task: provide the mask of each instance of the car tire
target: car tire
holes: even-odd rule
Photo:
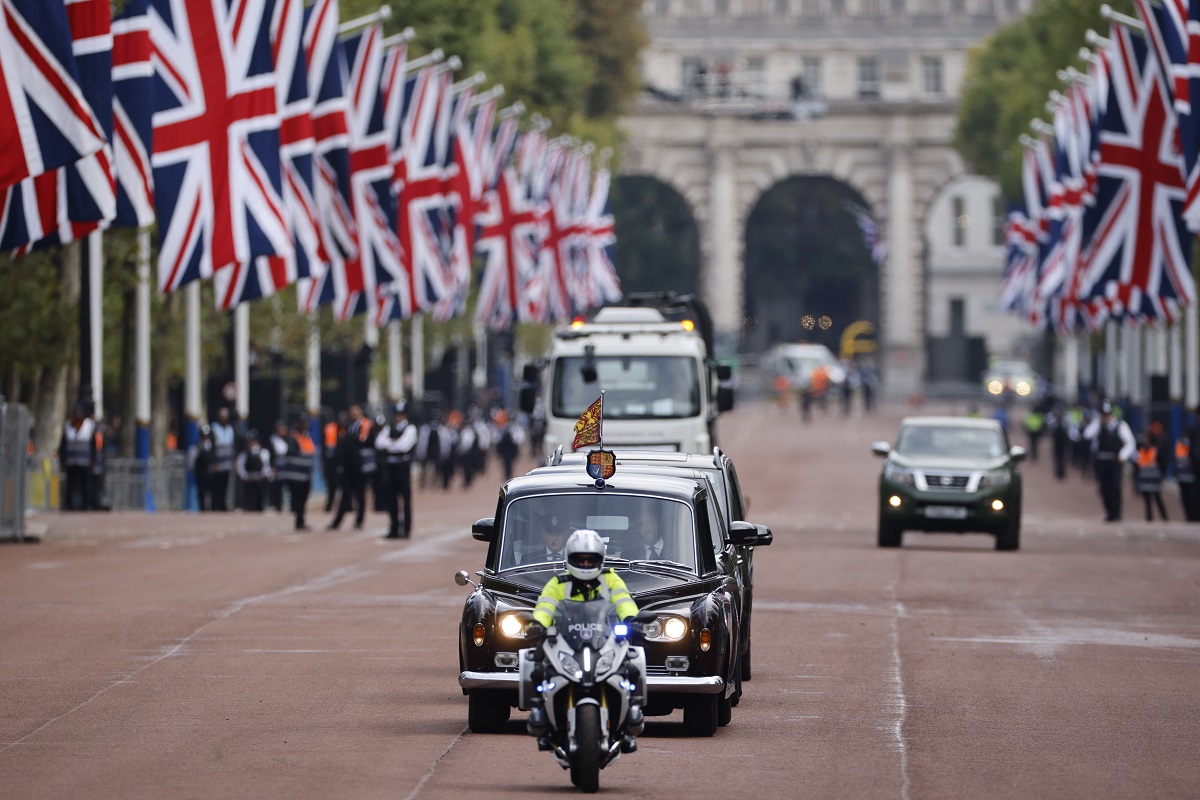
[[[690,697],[685,701],[684,712],[684,728],[689,735],[701,737],[710,737],[714,735],[718,727],[718,706],[720,699],[719,695],[695,695]]]
[[[735,688],[733,693],[727,697],[724,692],[718,693],[717,716],[718,727],[726,727],[732,720],[732,709],[740,700],[741,687],[740,670],[740,659],[738,659],[734,679]]]
[[[1019,549],[1020,539],[1020,519],[1019,508],[1017,508],[1010,518],[1005,526],[996,534],[995,549],[998,551],[1015,551]]]
[[[897,523],[880,517],[878,524],[877,541],[879,547],[884,548],[897,548],[901,546],[903,530]]]
[[[746,651],[740,658],[740,676],[742,681],[747,681],[751,680],[751,665],[752,661],[751,654],[752,653],[750,645],[748,643]]]
[[[468,694],[468,724],[471,731],[478,734],[498,732],[510,717],[511,709],[506,697],[498,692],[475,689]]]

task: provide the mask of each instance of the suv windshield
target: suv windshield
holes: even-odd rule
[[[999,429],[974,427],[912,425],[901,428],[895,449],[898,454],[909,456],[930,455],[967,458],[996,458],[1004,455],[1006,449],[1003,434]]]
[[[596,530],[606,543],[606,558],[637,560],[651,559],[679,563],[694,572],[697,564],[695,527],[691,508],[687,504],[666,498],[595,493],[544,495],[517,499],[507,506],[500,543],[500,570],[542,563],[557,569],[565,569],[562,550],[570,533],[581,528]]]
[[[552,413],[558,417],[578,417],[599,395],[601,389],[605,390],[604,415],[606,419],[685,418],[697,416],[700,412],[700,383],[695,359],[683,356],[652,356],[598,357],[593,359],[596,377],[593,381],[585,381],[585,357],[562,357],[556,361],[553,379]]]

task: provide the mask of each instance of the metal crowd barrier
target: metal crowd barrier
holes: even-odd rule
[[[23,405],[6,403],[0,400],[0,537],[23,540],[25,532],[26,486],[26,461],[31,419],[27,408]]]
[[[145,461],[131,458],[111,458],[107,460],[104,487],[104,494],[113,510],[184,510],[186,494],[186,456],[181,453],[172,453],[163,458],[152,458]]]

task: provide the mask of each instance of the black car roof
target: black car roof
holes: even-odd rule
[[[522,496],[566,491],[625,492],[662,495],[681,500],[690,500],[695,493],[700,476],[685,476],[677,469],[668,474],[639,470],[634,474],[624,477],[619,468],[616,474],[605,482],[605,489],[597,489],[595,480],[587,475],[581,463],[578,468],[570,467],[539,468],[524,476],[514,478],[505,485],[505,493],[510,500]]]

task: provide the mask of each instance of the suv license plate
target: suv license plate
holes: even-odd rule
[[[925,506],[925,514],[928,518],[943,519],[965,519],[968,513],[966,507],[956,506]]]

